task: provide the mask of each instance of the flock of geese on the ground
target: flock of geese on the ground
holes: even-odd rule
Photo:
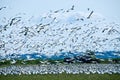
[[[56,64],[58,65],[50,64],[44,64],[42,65],[28,65],[24,66],[26,65],[20,66],[12,66],[14,65],[6,67],[1,67],[0,70],[0,75],[10,75],[8,74],[15,75],[20,75],[25,74],[29,75],[34,74],[60,74],[64,73],[69,74],[82,74],[80,73],[89,74],[117,74],[115,73],[120,74],[120,64]]]

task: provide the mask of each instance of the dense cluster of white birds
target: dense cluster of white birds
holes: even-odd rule
[[[34,74],[59,74],[63,73],[72,74],[81,74],[79,73],[92,74],[90,73],[95,74],[95,73],[100,74],[106,74],[104,73],[111,74],[116,73],[120,74],[120,64],[56,64],[58,65],[50,64],[48,65],[46,64],[42,65],[31,65],[27,66],[27,65],[16,66],[12,65],[14,66],[2,67],[0,69],[0,75],[7,75],[9,74],[14,75],[17,74],[15,75],[29,74],[27,75]]]
[[[28,20],[29,19],[26,19],[22,16],[18,15],[8,20],[4,19],[1,19],[0,28],[0,55],[3,56],[15,53],[15,54],[36,53],[44,54],[49,56],[62,52],[70,52],[68,51],[75,52],[83,52],[87,50],[98,51],[120,51],[120,25],[116,23],[108,23],[102,18],[92,11],[90,14],[90,11],[83,13],[74,11],[74,6],[71,7],[73,8],[66,10],[61,9],[56,11],[51,11],[42,15],[37,17],[33,17]],[[120,54],[115,54],[119,56],[120,56]]]

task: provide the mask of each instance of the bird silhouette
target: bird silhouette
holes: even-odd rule
[[[71,9],[72,10],[74,10],[74,4]]]
[[[94,11],[91,11],[91,12],[87,18],[87,19],[91,19],[90,18]]]
[[[1,7],[0,10],[4,9],[5,8],[7,7]]]
[[[14,18],[10,21],[10,27],[14,22],[14,21],[22,17],[16,17]],[[18,21],[20,21],[19,19]]]
[[[90,9],[91,8],[87,8],[88,12]]]

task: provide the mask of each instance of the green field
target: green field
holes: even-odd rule
[[[47,74],[45,75],[19,75],[21,76],[17,75],[11,75],[3,76],[5,75],[0,75],[0,80],[120,80],[120,74],[110,74],[112,75],[108,74],[74,74],[76,75],[72,74]]]

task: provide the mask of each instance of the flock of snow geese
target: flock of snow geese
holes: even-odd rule
[[[120,25],[116,23],[107,23],[100,17],[99,17],[92,11],[88,13],[75,12],[74,10],[74,6],[67,10],[62,9],[54,11],[50,11],[49,13],[46,13],[36,19],[34,17],[28,20],[26,20],[21,16],[16,16],[8,20],[3,20],[3,21],[0,25],[0,55],[1,57],[6,55],[16,53],[14,54],[36,53],[44,54],[48,56],[49,56],[63,52],[83,52],[87,50],[98,51],[111,51],[115,50],[116,51],[120,51]],[[120,64],[78,64],[74,65],[70,64],[66,65],[61,64],[56,65],[50,64],[49,65],[45,65],[19,66],[15,66],[1,67],[0,70],[0,75],[15,74],[21,75],[22,74],[57,74],[65,72],[68,74],[76,74],[83,73],[87,74],[94,73],[102,74],[106,73],[110,74],[115,73],[120,73]],[[0,12],[1,10],[7,7],[2,7],[0,10]],[[88,11],[90,11],[89,8]],[[119,53],[118,56],[120,56]]]
[[[90,9],[88,9],[88,13],[75,12],[74,10],[74,6],[67,10],[62,9],[54,11],[51,11],[40,16],[36,18],[35,17],[31,18],[28,20],[25,19],[21,16],[16,16],[8,20],[5,20],[3,24],[1,22],[0,27],[0,55],[3,56],[10,54],[16,53],[17,54],[21,54],[28,53],[26,54],[37,53],[44,54],[48,56],[63,52],[68,52],[70,51],[74,53],[75,52],[83,52],[87,50],[98,51],[111,51],[116,50],[114,51],[119,51],[120,43],[120,25],[115,23],[111,23],[107,24],[102,18],[96,15],[97,14],[93,12],[95,11],[90,11]]]
[[[0,75],[9,75],[7,74],[13,75],[17,75],[28,74],[26,75],[35,74],[60,74],[64,73],[69,74],[82,74],[80,73],[89,74],[114,74],[112,73],[116,74],[114,73],[120,74],[120,64],[75,64],[77,65],[73,64],[61,64],[53,65],[55,64],[50,64],[46,65],[48,64],[45,64],[41,65],[32,65],[26,66],[28,65],[24,66],[26,65],[20,66],[13,66],[15,65],[11,66],[13,65],[6,67],[0,68]]]

